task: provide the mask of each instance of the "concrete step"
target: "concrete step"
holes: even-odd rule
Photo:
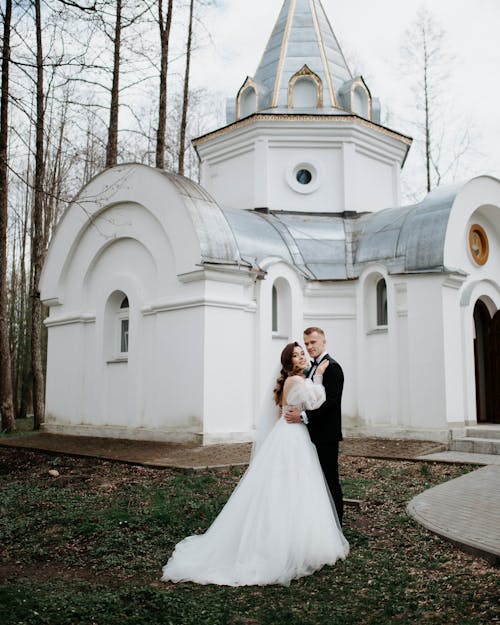
[[[500,455],[500,439],[495,438],[491,439],[467,436],[465,437],[454,438],[450,443],[449,450],[454,451],[481,454],[485,454]]]
[[[500,440],[500,425],[483,425],[479,426],[469,426],[465,428],[465,437],[481,438],[492,439],[496,439]]]

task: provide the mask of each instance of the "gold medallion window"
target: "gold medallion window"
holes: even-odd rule
[[[479,265],[484,265],[488,259],[489,247],[488,239],[485,230],[479,224],[473,224],[469,231],[469,249],[474,262]]]

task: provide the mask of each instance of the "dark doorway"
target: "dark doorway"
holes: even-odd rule
[[[489,383],[491,398],[491,402],[489,420],[494,423],[500,423],[500,311],[496,311],[490,325],[490,339],[491,343],[490,354],[490,378]]]
[[[475,337],[474,342],[477,419],[478,423],[500,423],[500,311],[497,311],[492,320],[488,309],[483,301],[477,300],[474,310]]]

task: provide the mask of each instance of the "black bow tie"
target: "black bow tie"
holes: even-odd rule
[[[313,360],[311,364],[311,367],[315,367],[319,365],[319,362],[317,360]]]

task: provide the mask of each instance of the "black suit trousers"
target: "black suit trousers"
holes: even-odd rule
[[[339,445],[338,441],[325,444],[315,443],[320,463],[333,499],[336,509],[340,524],[342,524],[343,514],[343,495],[339,479],[338,459]]]

